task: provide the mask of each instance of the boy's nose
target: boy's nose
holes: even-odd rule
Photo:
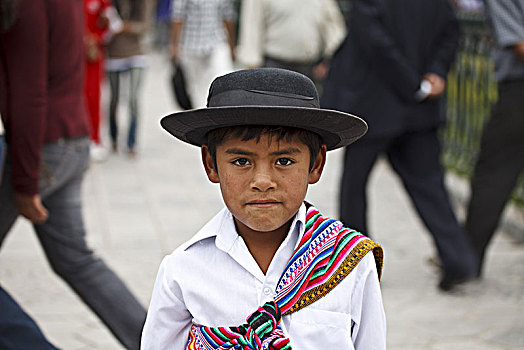
[[[252,180],[251,187],[252,189],[264,192],[265,191],[276,188],[276,185],[271,176],[268,172],[257,171],[254,175]]]

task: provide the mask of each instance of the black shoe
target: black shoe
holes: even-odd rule
[[[440,290],[447,292],[452,292],[456,290],[458,286],[462,285],[467,282],[471,281],[475,279],[475,275],[463,276],[456,276],[444,275],[440,282],[438,286]]]

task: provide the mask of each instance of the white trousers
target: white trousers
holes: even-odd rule
[[[214,49],[208,54],[203,55],[187,53],[182,52],[180,56],[180,60],[186,79],[187,89],[193,108],[202,108],[206,106],[207,102],[207,97],[209,88],[212,82],[217,77],[229,73],[233,71],[233,64],[228,43],[221,43],[216,45]]]

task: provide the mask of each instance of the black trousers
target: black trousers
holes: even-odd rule
[[[314,81],[315,79],[313,73],[314,68],[316,64],[315,62],[308,63],[296,62],[292,62],[284,61],[266,56],[264,59],[264,67],[279,68],[285,69],[293,71],[298,72],[305,75]]]
[[[427,131],[408,132],[398,136],[376,139],[361,139],[346,149],[340,196],[340,219],[348,226],[367,233],[367,220],[366,213],[367,209],[366,188],[369,175],[379,155],[385,153],[393,168],[400,177],[420,217],[432,236],[442,263],[444,273],[450,276],[469,276],[476,270],[476,258],[459,223],[454,215],[444,183],[444,172],[439,160],[440,152],[440,145],[435,128]]]
[[[492,112],[491,117],[485,126],[482,137],[480,150],[471,183],[471,194],[466,223],[466,230],[472,244],[480,259],[479,274],[487,247],[499,223],[501,215],[510,196],[524,167],[524,80],[500,82],[498,87],[499,99]]]

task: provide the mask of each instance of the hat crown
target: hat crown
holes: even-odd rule
[[[236,106],[249,105],[288,106],[297,106],[319,108],[319,97],[314,83],[309,78],[302,74],[284,69],[274,68],[255,68],[257,69],[240,70],[216,78],[210,86],[207,107],[213,107]]]

